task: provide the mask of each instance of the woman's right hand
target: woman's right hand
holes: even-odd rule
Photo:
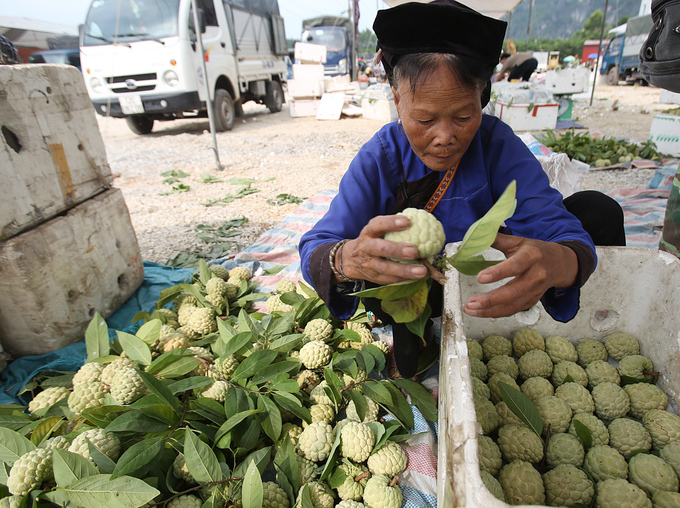
[[[395,262],[387,258],[399,259],[414,262],[418,256],[417,247],[412,244],[385,240],[384,235],[391,231],[397,231],[405,229],[409,226],[409,219],[401,215],[375,216],[362,230],[358,238],[351,240],[344,245],[341,252],[341,258],[336,257],[336,268],[340,268],[341,261],[343,273],[349,278],[369,281],[377,284],[384,285],[413,279],[424,278],[428,272],[426,267],[421,264]]]

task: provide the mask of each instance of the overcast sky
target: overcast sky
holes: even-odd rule
[[[77,26],[84,22],[91,0],[0,0],[0,14],[6,16],[13,16],[26,17],[43,21]],[[278,0],[281,14],[285,22],[286,34],[288,38],[299,39],[302,19],[322,15],[346,15],[348,8],[348,0]],[[360,18],[359,29],[363,30],[371,27],[377,11],[388,6],[381,0],[360,0]]]

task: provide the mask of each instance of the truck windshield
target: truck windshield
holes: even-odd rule
[[[345,31],[341,28],[331,28],[325,27],[323,28],[312,28],[304,32],[302,36],[302,41],[314,44],[325,45],[328,51],[342,51],[345,47]]]
[[[141,40],[158,40],[165,37],[177,36],[178,32],[178,12],[179,0],[94,0],[90,7],[85,24],[82,43],[83,46],[90,46],[110,44],[114,42],[131,42]]]

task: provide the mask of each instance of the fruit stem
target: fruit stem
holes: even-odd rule
[[[445,284],[447,280],[445,276],[439,271],[425,258],[422,258],[418,260],[427,268],[430,275],[433,279],[441,285]]]

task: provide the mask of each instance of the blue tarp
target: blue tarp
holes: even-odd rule
[[[19,404],[26,405],[29,401],[17,395],[28,382],[41,373],[63,371],[76,371],[84,364],[86,357],[86,348],[84,339],[78,342],[52,352],[41,355],[22,357],[12,362],[0,375],[0,404]],[[138,289],[107,321],[111,338],[115,337],[117,329],[134,335],[142,322],[133,323],[132,318],[139,312],[149,312],[153,311],[163,289],[182,283],[193,273],[193,269],[177,268],[144,261],[144,281]]]

